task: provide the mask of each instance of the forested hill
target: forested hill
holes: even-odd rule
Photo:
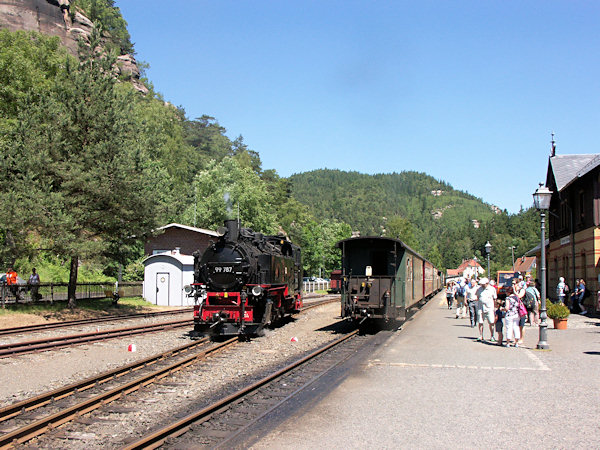
[[[423,227],[429,231],[436,225],[471,224],[471,220],[483,221],[495,215],[491,207],[478,198],[461,191],[454,190],[451,186],[424,173],[408,172],[370,175],[358,173],[324,169],[294,175],[290,177],[293,197],[302,203],[308,205],[315,216],[331,218],[347,222],[355,231],[359,231],[364,235],[380,235],[388,220],[396,216],[401,216],[419,228]]]
[[[423,173],[409,172],[370,175],[353,172],[323,169],[290,176],[292,195],[295,199],[309,207],[312,214],[317,217],[336,219],[349,224],[354,231],[358,231],[363,235],[398,235],[421,251],[428,252],[434,244],[440,244],[439,239],[450,231],[456,231],[475,226],[474,221],[481,223],[486,222],[496,215],[491,206],[471,195],[454,189],[448,184]]]

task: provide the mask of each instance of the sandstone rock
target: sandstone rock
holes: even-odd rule
[[[73,19],[65,18],[60,6],[62,2],[63,8],[68,7],[68,1],[64,0],[0,0],[0,29],[5,28],[11,31],[34,31],[44,34],[58,36],[70,53],[76,56],[78,51],[78,40],[82,39],[88,42],[93,26],[93,22],[79,11],[71,11]],[[140,81],[140,72],[135,60],[132,55],[121,55],[118,60],[117,72],[128,76],[136,89],[145,94],[149,91]]]

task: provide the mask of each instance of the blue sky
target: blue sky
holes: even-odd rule
[[[206,114],[216,118],[232,140],[241,134],[249,147],[259,152],[265,169],[275,169],[282,176],[322,168],[334,168],[372,174],[413,170],[426,173],[513,213],[532,204],[532,193],[545,178],[552,130],[556,137],[558,154],[600,153],[597,143],[600,119],[600,1],[492,1],[485,0],[463,1],[293,1],[115,0],[127,23],[139,60],[150,64],[146,75],[167,101],[184,108],[189,119]]]

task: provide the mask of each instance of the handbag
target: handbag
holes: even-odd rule
[[[518,310],[520,318],[521,317],[527,316],[527,310],[521,299],[519,299]]]

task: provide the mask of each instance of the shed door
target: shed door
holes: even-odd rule
[[[162,273],[158,272],[156,276],[156,305],[169,305],[170,275],[169,273]]]

